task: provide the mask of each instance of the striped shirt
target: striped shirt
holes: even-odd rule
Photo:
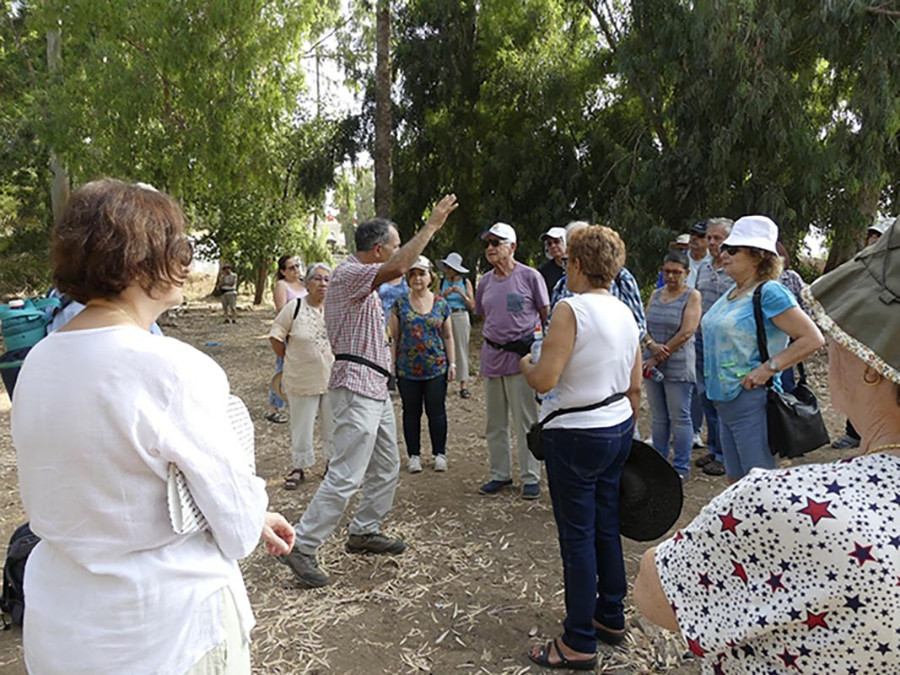
[[[612,295],[625,304],[632,312],[639,331],[639,337],[642,339],[646,333],[646,320],[639,287],[636,280],[627,268],[623,267],[614,280],[609,289]],[[560,300],[573,296],[566,286],[566,277],[564,274],[552,290],[550,311],[552,315],[553,309]],[[550,317],[548,315],[548,324]]]
[[[351,255],[332,271],[324,302],[325,323],[333,354],[353,354],[364,358],[390,371],[392,367],[390,353],[384,330],[384,316],[380,300],[372,286],[381,264],[363,264],[355,256]],[[387,378],[367,366],[343,360],[336,360],[333,365],[328,389],[346,388],[355,393],[378,400],[388,399]]]

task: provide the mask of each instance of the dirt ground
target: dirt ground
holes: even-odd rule
[[[295,587],[290,571],[259,549],[241,564],[257,620],[252,648],[255,673],[470,673],[518,675],[541,672],[524,655],[530,643],[558,635],[563,614],[563,589],[555,526],[546,488],[538,501],[522,501],[514,490],[493,498],[477,495],[477,487],[487,478],[484,397],[479,377],[470,382],[471,398],[463,401],[452,385],[448,397],[450,469],[445,473],[433,472],[426,442],[423,473],[407,474],[402,437],[399,449],[404,460],[393,510],[385,531],[407,539],[408,552],[396,557],[350,556],[343,551],[346,521],[320,552],[320,561],[333,580],[332,586],[312,591]],[[243,306],[237,325],[223,325],[217,305],[202,300],[188,305],[166,333],[189,343],[213,357],[227,372],[234,393],[243,398],[255,421],[258,473],[267,480],[271,506],[296,523],[320,482],[324,465],[321,460],[298,491],[288,492],[280,488],[289,466],[289,428],[265,421],[268,382],[274,371],[274,356],[266,338],[273,310]],[[678,636],[655,629],[635,614],[628,598],[629,636],[624,648],[601,647],[597,672],[622,674],[667,672],[682,675],[700,673],[697,662],[684,658],[685,647]],[[18,497],[15,458],[9,435],[9,399],[0,393],[0,540],[6,542],[17,525],[26,519]],[[725,477],[709,477],[697,470],[685,484],[685,507],[678,526],[688,523],[712,497],[727,487]],[[20,628],[0,632],[0,673],[24,673]],[[843,420],[829,408],[823,353],[810,361],[811,380],[820,396],[833,438],[841,433]],[[624,542],[629,583],[634,581],[640,556],[652,543]],[[839,453],[826,447],[799,461],[826,461],[839,458]],[[646,409],[639,420],[643,435],[650,435]],[[477,371],[479,346],[473,343],[471,362]],[[399,399],[394,399],[399,421]]]

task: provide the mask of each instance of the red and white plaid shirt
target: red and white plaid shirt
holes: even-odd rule
[[[363,264],[353,254],[332,271],[324,302],[325,323],[333,354],[353,354],[364,358],[390,371],[392,367],[389,347],[386,341],[383,310],[373,283],[381,264]],[[328,387],[332,389],[343,387],[361,395],[378,400],[385,400],[389,397],[386,377],[367,366],[348,361],[336,360],[333,365]]]

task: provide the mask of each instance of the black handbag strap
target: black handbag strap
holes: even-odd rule
[[[373,362],[363,357],[357,355],[343,353],[345,354],[335,354],[334,356],[335,360],[349,361],[366,366],[384,376],[390,379],[391,378],[391,374],[388,370]]]
[[[767,346],[767,336],[765,330],[761,302],[762,290],[766,282],[764,281],[758,285],[754,291],[752,300],[756,329],[757,343],[762,363],[768,362],[770,358]],[[766,380],[766,387],[770,388],[774,386],[774,376]]]
[[[544,425],[553,419],[561,415],[570,413],[587,411],[600,408],[611,404],[625,397],[625,393],[616,393],[597,403],[576,407],[558,409],[548,414],[544,419],[539,422],[539,427],[543,428]]]
[[[766,282],[762,282],[754,291],[753,296],[753,307],[756,326],[757,343],[761,358],[762,363],[766,363],[770,358],[767,346],[767,337],[764,327],[764,320],[761,305],[761,296],[763,287]],[[806,372],[802,362],[797,363],[799,378],[796,385],[805,385],[807,382]],[[770,387],[774,386],[774,377],[770,377],[765,386]]]

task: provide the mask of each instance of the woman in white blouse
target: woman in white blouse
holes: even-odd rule
[[[173,199],[147,186],[106,179],[84,185],[73,194],[52,238],[54,276],[58,289],[87,306],[79,315],[33,348],[19,378],[11,419],[22,501],[40,542],[30,556],[25,577],[27,600],[23,641],[27,668],[32,673],[187,673],[224,663],[234,673],[250,673],[249,636],[254,621],[237,560],[251,553],[262,535],[270,554],[290,551],[294,531],[280,515],[268,513],[264,481],[252,474],[226,413],[229,389],[225,373],[207,356],[175,339],[151,335],[148,327],[161,312],[182,302],[182,288],[192,254],[181,209]],[[179,467],[208,528],[188,534],[176,534],[166,497],[169,464]]]
[[[320,420],[324,458],[329,460],[333,453],[334,421],[327,394],[328,383],[334,358],[328,338],[324,320],[323,303],[330,275],[330,268],[323,263],[313,263],[307,268],[306,281],[307,295],[290,301],[281,310],[274,321],[269,334],[270,343],[277,356],[284,361],[281,390],[287,397],[290,410],[292,471],[285,480],[284,489],[295,490],[305,478],[304,470],[315,464],[313,432],[317,413]]]

